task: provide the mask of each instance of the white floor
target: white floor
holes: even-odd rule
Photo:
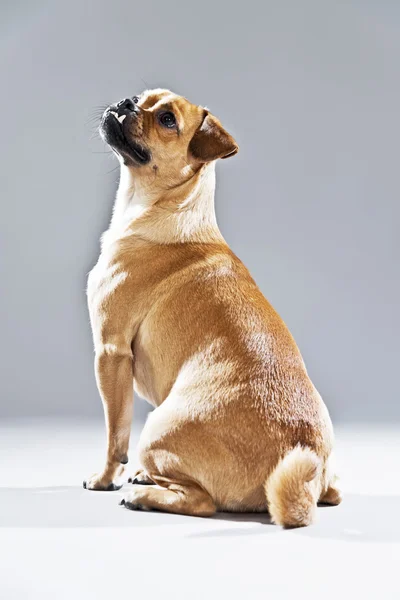
[[[303,598],[323,600],[332,598],[400,600],[400,534],[400,428],[337,428],[337,455],[345,498],[341,507],[319,508],[317,524],[309,528],[285,531],[269,523],[265,515],[218,515],[211,519],[129,511],[118,505],[122,492],[90,492],[82,489],[81,481],[102,466],[104,430],[103,424],[65,421],[32,421],[26,422],[3,422],[0,428],[0,598],[7,600],[102,599],[121,594],[131,598],[211,599]],[[131,447],[134,451],[138,434],[134,432]],[[135,469],[131,458],[130,473]]]

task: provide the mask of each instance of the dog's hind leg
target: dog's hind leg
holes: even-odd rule
[[[339,479],[335,473],[336,468],[334,455],[331,453],[327,461],[326,465],[325,478],[325,484],[320,492],[320,496],[318,502],[319,504],[332,505],[337,505],[341,503],[342,499],[342,494],[340,489],[338,485],[338,479]]]
[[[215,505],[208,493],[196,484],[163,483],[169,486],[164,489],[159,487],[134,485],[133,490],[127,494],[121,502],[126,508],[133,510],[154,510],[196,516],[207,517],[213,515],[216,511]]]
[[[169,398],[150,415],[143,429],[138,446],[138,455],[140,463],[147,479],[151,480],[157,487],[149,485],[134,485],[124,498],[123,502],[127,508],[135,510],[154,510],[198,516],[210,516],[216,512],[216,506],[209,492],[204,485],[198,470],[201,462],[199,457],[201,448],[204,444],[203,438],[198,439],[195,429],[185,421],[184,427],[180,427],[179,412],[173,409],[173,398]]]
[[[319,504],[332,505],[337,505],[341,503],[342,499],[342,494],[339,488],[335,484],[331,484],[325,492],[321,496],[318,502]]]
[[[137,470],[133,477],[129,477],[128,479],[128,483],[136,484],[141,485],[154,485],[154,482],[143,469],[138,469],[140,470]]]

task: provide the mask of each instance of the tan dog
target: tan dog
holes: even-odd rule
[[[132,490],[122,502],[129,508],[208,516],[217,511],[269,511],[274,522],[288,527],[311,524],[317,503],[338,504],[341,498],[330,463],[333,435],[329,413],[309,378],[297,346],[282,320],[268,303],[240,260],[230,250],[217,227],[214,209],[215,159],[231,157],[239,150],[235,141],[209,112],[166,90],[152,90],[109,107],[103,115],[100,133],[121,160],[121,178],[110,229],[103,235],[101,255],[88,280],[88,300],[94,339],[96,379],[104,406],[108,437],[107,461],[104,470],[83,484],[89,490],[114,490],[122,486],[121,474],[126,464],[132,415],[133,387],[156,408],[147,420],[138,446],[142,470],[137,473]]]

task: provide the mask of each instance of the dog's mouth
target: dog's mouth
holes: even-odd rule
[[[122,156],[126,162],[130,161],[137,165],[144,165],[150,162],[151,158],[151,154],[149,150],[132,138],[127,126],[132,118],[131,114],[118,114],[117,110],[113,110],[112,106],[104,112],[100,126],[100,133],[105,142],[110,145],[112,149]]]

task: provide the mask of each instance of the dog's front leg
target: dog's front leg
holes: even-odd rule
[[[115,490],[122,487],[121,477],[125,465],[128,461],[128,451],[131,426],[133,401],[133,358],[130,346],[113,344],[104,344],[96,350],[95,367],[97,385],[103,402],[107,432],[107,455],[106,464],[102,472],[94,475],[83,484],[86,489],[97,490]]]

